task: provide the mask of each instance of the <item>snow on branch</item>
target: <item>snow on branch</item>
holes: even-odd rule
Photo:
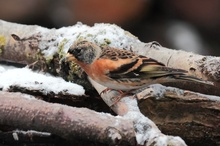
[[[41,73],[37,73],[27,68],[17,68],[9,69],[8,70],[6,66],[0,66],[1,67],[0,76],[0,88],[4,91],[8,91],[15,87],[24,88],[27,90],[32,91],[36,91],[40,92],[44,95],[53,94],[57,95],[59,94],[66,95],[79,96],[83,96],[85,92],[82,86],[73,83],[67,82],[61,78],[59,77],[54,77],[49,74]]]

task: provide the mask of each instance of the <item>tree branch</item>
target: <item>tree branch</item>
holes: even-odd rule
[[[60,136],[66,139],[70,140],[74,138],[81,138],[89,139],[93,141],[98,141],[103,143],[107,143],[115,145],[119,144],[130,145],[135,145],[135,137],[132,120],[128,120],[118,117],[114,117],[108,114],[101,114],[90,110],[85,108],[76,108],[58,104],[53,104],[47,103],[43,101],[37,100],[30,96],[24,94],[14,93],[0,92],[0,125],[10,125],[22,129],[31,129],[39,131],[49,132]]]

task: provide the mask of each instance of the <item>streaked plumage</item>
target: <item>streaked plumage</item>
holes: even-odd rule
[[[100,47],[93,43],[86,41],[77,42],[71,46],[66,57],[67,60],[72,61],[80,65],[83,70],[94,80],[99,83],[109,88],[118,90],[127,91],[144,87],[145,86],[156,83],[165,83],[171,81],[171,80],[176,81],[181,81],[185,80],[199,82],[205,82],[197,78],[187,75],[187,71],[180,69],[176,69],[167,67],[163,64],[151,58],[146,57],[141,55],[138,55],[128,51],[107,46]]]

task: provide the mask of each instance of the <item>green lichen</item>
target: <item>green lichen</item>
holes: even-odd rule
[[[111,44],[111,41],[109,39],[105,38],[104,40],[107,45]]]
[[[53,56],[47,56],[49,57],[45,57],[46,63],[46,64],[50,64],[50,63],[53,58]]]
[[[6,38],[4,36],[0,36],[0,54],[2,54],[4,46],[5,46],[6,42]]]
[[[81,77],[82,71],[81,67],[77,64],[73,62],[71,62],[70,67],[70,74],[75,74],[79,77]]]
[[[69,41],[66,39],[64,39],[59,43],[58,48],[58,52],[57,53],[59,54],[59,58],[63,58],[66,54],[67,53],[63,51],[64,49],[65,44]]]
[[[112,43],[111,42],[109,39],[105,38],[104,37],[104,42],[99,45],[99,46],[104,47],[104,46],[108,46]],[[95,43],[98,44],[98,43],[99,42]]]
[[[5,46],[6,42],[6,38],[4,36],[0,36],[0,46]]]
[[[87,37],[93,37],[93,34],[87,34]]]
[[[3,47],[1,45],[0,47],[0,55],[1,55],[3,51]]]

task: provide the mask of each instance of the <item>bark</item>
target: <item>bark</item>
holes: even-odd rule
[[[179,89],[162,86],[153,86],[146,91],[136,94],[140,101],[138,106],[139,106],[142,113],[156,123],[163,133],[175,135],[179,136],[185,140],[187,144],[192,145],[220,145],[220,123],[219,125],[220,117],[220,98],[216,96],[209,96]]]
[[[87,139],[94,141],[98,141],[102,143],[108,143],[114,145],[120,144],[123,145],[135,145],[135,135],[133,127],[132,121],[114,117],[108,114],[101,114],[85,108],[76,108],[58,104],[52,104],[39,100],[33,99],[35,98],[24,94],[14,93],[0,92],[0,125],[8,125],[22,129],[26,130],[31,129],[39,131],[49,132],[58,135],[63,138],[70,140],[74,138]]]

